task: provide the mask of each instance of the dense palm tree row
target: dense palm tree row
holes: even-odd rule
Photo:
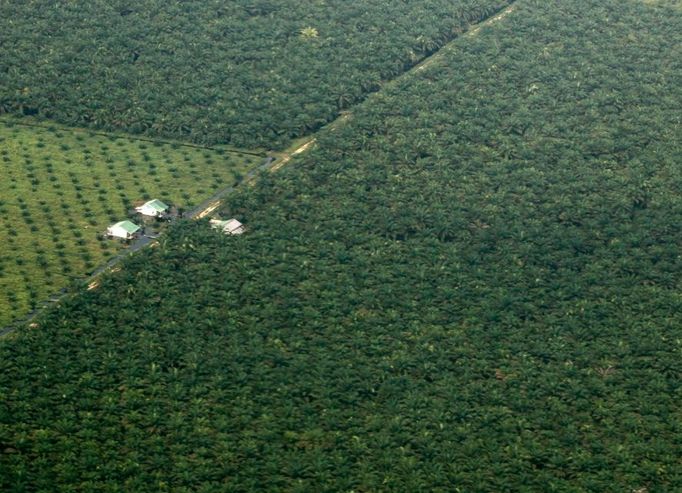
[[[290,0],[239,0],[230,2],[145,0],[136,2],[102,0],[65,2],[9,0],[0,2],[0,113],[36,114],[74,125],[174,137],[200,143],[225,143],[247,147],[277,147],[330,121],[343,109],[379,87],[381,81],[396,76],[461,32],[466,26],[489,16],[511,0],[432,0],[390,3],[376,0],[331,0],[324,2],[302,2]]]
[[[627,0],[523,0],[507,18],[459,41],[439,61],[391,85],[358,107],[347,124],[321,134],[312,153],[232,197],[228,212],[249,225],[248,234],[232,238],[213,232],[204,222],[177,224],[159,246],[132,258],[97,289],[79,293],[0,346],[0,486],[3,491],[397,491],[668,492],[681,490],[682,265],[679,248],[682,220],[682,134],[678,112],[682,104],[682,13],[676,2]]]

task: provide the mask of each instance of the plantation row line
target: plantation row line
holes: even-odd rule
[[[169,145],[175,147],[184,147],[211,151],[225,153],[232,153],[238,155],[248,155],[256,157],[265,157],[266,151],[253,151],[242,149],[231,149],[225,146],[214,146],[183,141],[167,140],[156,138],[148,138],[128,133],[120,135],[112,132],[104,132],[91,129],[81,129],[77,127],[72,127],[60,126],[52,122],[48,123],[32,122],[28,121],[28,117],[19,117],[12,120],[12,124],[21,126],[39,128],[54,131],[54,129],[69,132],[82,132],[91,137],[96,136],[106,137],[110,139],[124,139],[130,141],[144,142],[156,145]]]

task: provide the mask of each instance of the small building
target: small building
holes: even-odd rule
[[[244,225],[235,218],[227,220],[211,219],[210,222],[211,226],[215,229],[220,229],[226,234],[234,235],[238,235],[244,233],[245,229]]]
[[[128,220],[124,220],[117,223],[107,228],[107,235],[110,236],[125,239],[131,239],[135,237],[138,232],[141,228],[137,225]]]
[[[135,208],[136,212],[146,216],[155,217],[159,217],[165,214],[169,210],[169,206],[157,199],[152,199],[147,202],[141,206]]]

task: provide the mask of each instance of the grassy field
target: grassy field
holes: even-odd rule
[[[199,203],[216,191],[235,182],[236,178],[247,169],[258,164],[260,158],[239,153],[127,139],[114,136],[103,136],[81,131],[15,125],[10,119],[0,122],[0,167],[2,174],[0,185],[0,226],[4,246],[0,252],[0,327],[32,310],[49,295],[68,285],[71,280],[81,278],[122,248],[122,243],[102,238],[107,225],[127,217],[134,206],[148,198],[158,198],[180,208],[186,208]]]

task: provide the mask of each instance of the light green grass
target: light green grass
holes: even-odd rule
[[[26,314],[51,295],[68,286],[73,279],[82,278],[124,247],[120,242],[101,238],[109,224],[129,217],[134,206],[150,198],[157,198],[181,208],[188,208],[199,203],[220,189],[235,183],[236,177],[258,164],[260,158],[239,153],[133,140],[116,136],[97,135],[82,131],[17,125],[9,120],[0,120],[0,233],[2,237],[0,252],[0,327]]]

